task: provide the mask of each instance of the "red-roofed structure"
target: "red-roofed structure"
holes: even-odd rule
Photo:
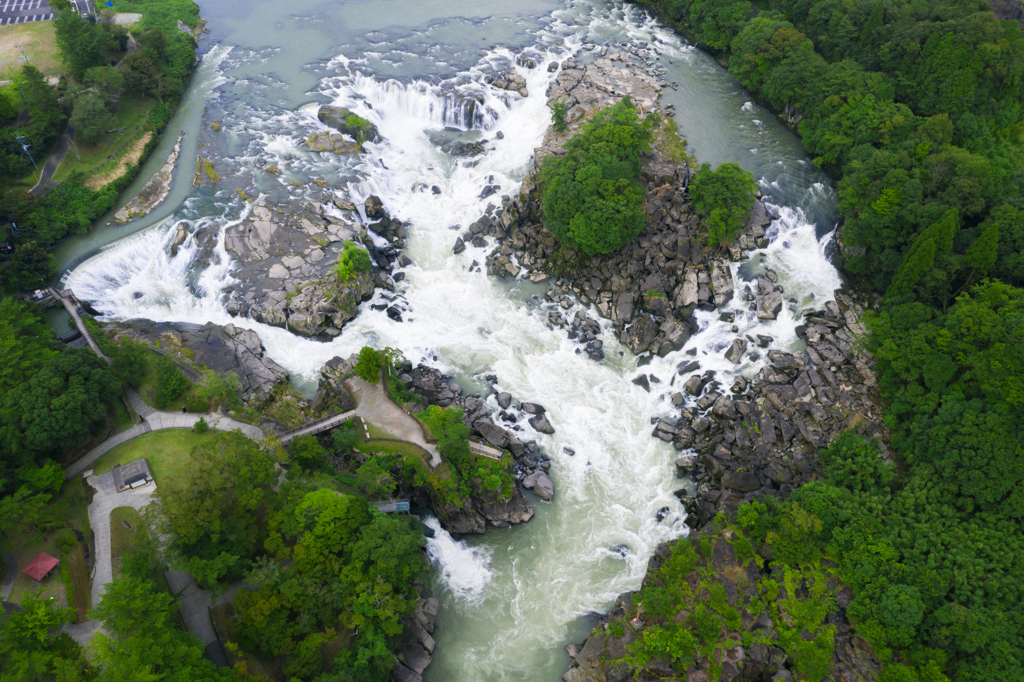
[[[41,581],[59,564],[59,560],[44,552],[40,552],[23,570],[24,573],[37,581]]]

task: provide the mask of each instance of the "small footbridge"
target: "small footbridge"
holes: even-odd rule
[[[315,435],[334,428],[356,416],[357,416],[356,410],[346,412],[333,414],[302,426],[285,432],[280,437],[282,445],[287,445],[297,438],[307,435]]]

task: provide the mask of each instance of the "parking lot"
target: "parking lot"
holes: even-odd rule
[[[53,10],[49,7],[48,0],[0,0],[0,26],[39,21],[47,21],[52,19],[54,15]],[[71,0],[80,13],[87,13],[95,10],[95,5],[88,0]]]

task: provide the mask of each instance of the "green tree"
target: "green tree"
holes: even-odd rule
[[[609,253],[617,250],[637,236],[645,224],[647,217],[643,209],[644,189],[640,179],[641,153],[649,149],[650,130],[640,122],[632,101],[626,96],[618,103],[596,113],[592,120],[567,142],[565,156],[548,156],[544,161],[540,172],[545,228],[561,239],[571,241],[589,255]]]
[[[60,682],[83,682],[94,679],[94,674],[82,656],[81,648],[67,634],[60,631],[73,615],[73,609],[57,606],[52,599],[43,599],[41,590],[35,593],[25,593],[21,599],[20,610],[11,612],[0,625],[0,678],[7,682],[36,682],[40,680],[56,680]]]
[[[13,297],[0,298],[0,395],[24,382],[48,360],[59,353],[53,347],[53,335],[51,329],[40,316],[37,307]]]
[[[145,345],[129,339],[123,339],[115,345],[112,355],[112,365],[114,373],[122,382],[136,388],[140,386],[148,369],[152,353]]]
[[[307,467],[312,467],[319,466],[322,462],[325,452],[315,435],[306,435],[295,439],[288,447],[288,451],[293,459],[297,460]]]
[[[385,462],[381,456],[371,455],[369,459],[356,470],[358,487],[372,499],[387,499],[392,497],[397,485],[391,473],[389,464]]]
[[[222,406],[230,408],[238,407],[239,402],[239,395],[242,390],[241,382],[237,374],[232,371],[221,375],[213,370],[202,370],[202,383],[199,388],[199,394],[203,399],[215,401]]]
[[[192,449],[189,469],[179,477],[161,484],[161,505],[147,509],[146,518],[155,530],[154,537],[167,537],[172,565],[198,567],[204,570],[207,588],[215,588],[220,581],[240,577],[248,565],[248,561],[262,546],[264,534],[255,512],[265,504],[270,487],[277,479],[276,458],[239,432],[216,433],[215,438]]]
[[[365,381],[375,384],[380,380],[380,372],[385,366],[385,359],[381,353],[370,347],[364,346],[360,351],[354,369],[357,376]]]
[[[89,69],[85,74],[84,81],[90,86],[102,97],[105,104],[110,111],[118,111],[120,98],[126,86],[125,77],[117,68],[109,66],[101,66]]]
[[[96,92],[84,92],[75,99],[73,111],[69,124],[75,129],[75,137],[84,144],[89,145],[95,144],[107,134],[115,125],[116,121],[109,110],[107,104],[102,95]]]
[[[56,12],[53,21],[56,44],[62,60],[75,77],[81,79],[89,68],[102,64],[104,60],[103,53],[111,47],[109,38],[102,25],[95,22],[89,17],[81,15],[69,0],[54,0],[49,6]]]
[[[554,102],[552,105],[552,124],[557,132],[564,132],[567,124],[566,120],[567,112],[567,108],[565,102]]]
[[[181,372],[174,361],[168,356],[159,356],[156,361],[157,372],[156,379],[156,387],[154,399],[154,407],[161,408],[168,406],[189,388],[190,383]]]
[[[690,183],[689,191],[696,212],[706,217],[708,228],[708,242],[713,245],[731,242],[744,225],[756,199],[757,184],[752,175],[734,163],[726,162],[713,171],[709,164],[702,164]]]
[[[339,575],[344,565],[344,555],[362,527],[371,519],[368,504],[361,498],[341,495],[325,488],[306,495],[295,511],[296,518],[303,524],[305,531],[294,546],[293,557],[299,570],[306,574],[317,576],[321,579]]]
[[[58,268],[55,258],[44,248],[34,240],[19,244],[11,261],[10,266],[14,273],[18,284],[24,287],[34,287],[43,286],[45,282],[56,274]]]
[[[205,682],[235,679],[231,669],[219,669],[204,657],[204,646],[190,633],[177,628],[173,619],[179,608],[170,594],[157,590],[151,582],[129,577],[119,577],[107,585],[101,602],[89,614],[103,623],[103,628],[97,631],[89,648],[99,667],[98,679],[112,682],[154,680],[193,680]]]
[[[332,444],[335,450],[344,453],[350,452],[359,443],[359,431],[351,419],[332,431],[331,436]]]
[[[69,349],[63,353],[49,359],[38,372],[16,390],[7,391],[1,409],[7,423],[23,446],[29,450],[44,454],[60,452],[78,447],[105,424],[107,410],[111,402],[117,399],[120,391],[119,383],[106,364],[87,349]]]

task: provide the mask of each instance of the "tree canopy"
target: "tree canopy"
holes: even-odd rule
[[[639,119],[632,101],[626,96],[619,103],[598,112],[565,144],[565,156],[549,156],[544,161],[540,173],[545,227],[558,237],[577,245],[588,255],[609,253],[617,250],[637,236],[646,222],[646,215],[643,209],[644,189],[640,181],[641,153],[649,148],[651,132]]]
[[[744,226],[756,199],[757,183],[749,172],[744,170],[736,163],[727,162],[714,169],[708,164],[702,164],[694,176],[689,187],[689,192],[696,212],[707,218],[708,242],[713,245],[731,242]]]

